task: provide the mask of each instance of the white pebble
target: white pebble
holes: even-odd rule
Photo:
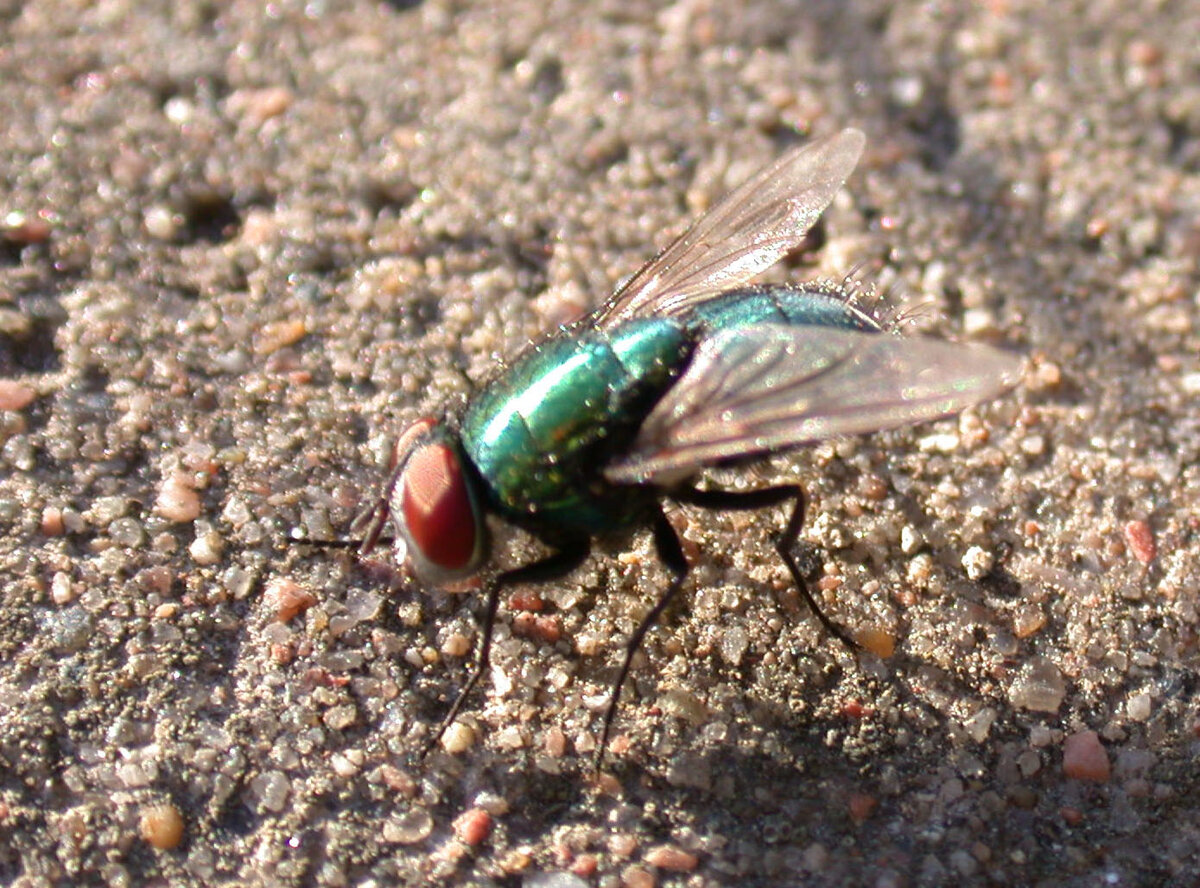
[[[978,580],[988,575],[994,567],[994,554],[978,546],[972,546],[962,556],[961,563],[969,579]]]
[[[441,744],[446,751],[452,754],[460,754],[470,749],[475,743],[475,732],[470,726],[460,722],[455,722],[447,728],[441,739]]]
[[[1152,709],[1152,699],[1150,695],[1146,693],[1139,693],[1131,696],[1126,703],[1126,712],[1128,717],[1133,720],[1141,722],[1146,720],[1150,717]]]
[[[194,562],[200,565],[211,565],[219,562],[223,548],[223,542],[219,534],[214,531],[209,531],[198,536],[189,547],[189,553]]]
[[[1051,661],[1043,657],[1034,656],[1026,662],[1010,686],[1009,691],[1009,699],[1014,706],[1031,711],[1053,713],[1057,712],[1065,696],[1066,690],[1064,680],[1058,667]]]

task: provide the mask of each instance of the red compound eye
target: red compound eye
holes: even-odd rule
[[[468,484],[455,448],[440,442],[430,442],[415,450],[405,464],[401,481],[400,506],[409,542],[417,551],[419,558],[437,569],[448,572],[462,572],[472,567],[477,555],[477,522]]]
[[[389,468],[393,470],[410,455],[410,453],[421,439],[427,437],[437,424],[433,418],[424,417],[417,420],[404,431],[394,444]]]

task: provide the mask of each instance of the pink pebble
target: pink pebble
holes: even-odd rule
[[[698,863],[698,859],[695,855],[673,846],[662,845],[648,850],[644,857],[645,862],[660,869],[676,872],[688,872],[694,870]]]
[[[285,623],[317,603],[316,597],[293,580],[282,578],[275,578],[268,583],[263,596],[264,607],[275,611],[276,620],[281,623]]]
[[[467,845],[474,846],[481,844],[490,834],[493,824],[492,816],[485,810],[477,807],[467,810],[454,821],[454,829],[456,836]]]
[[[165,479],[160,489],[155,505],[155,511],[161,516],[173,522],[182,523],[194,521],[201,514],[201,503],[199,495],[183,474],[177,472]]]
[[[36,394],[32,388],[14,380],[0,379],[0,410],[17,411],[24,409],[35,399]]]
[[[1108,781],[1111,771],[1108,755],[1095,732],[1087,730],[1067,737],[1063,745],[1063,772],[1068,778],[1102,783]]]
[[[1156,557],[1156,543],[1153,531],[1148,522],[1141,520],[1128,521],[1124,527],[1124,534],[1127,546],[1136,559],[1143,565],[1149,565]]]

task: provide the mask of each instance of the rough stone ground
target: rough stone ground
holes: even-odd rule
[[[1197,569],[1200,431],[1200,6],[1195,2],[704,2],[348,2],[0,2],[0,709],[0,882],[17,885],[823,885],[1162,885],[1194,877],[1200,862],[1197,676]],[[813,500],[804,539],[823,565],[826,609],[874,652],[851,657],[790,598],[769,541],[782,515],[674,513],[695,562],[695,592],[650,639],[627,692],[607,781],[593,787],[586,766],[621,642],[664,582],[646,537],[613,542],[568,581],[523,590],[504,607],[495,667],[446,752],[412,758],[464,678],[477,598],[420,591],[379,563],[287,544],[293,532],[337,538],[381,475],[388,437],[404,422],[463,396],[497,358],[603,296],[723,190],[800,138],[849,125],[869,133],[866,157],[826,217],[824,246],[782,272],[793,279],[858,273],[935,335],[988,340],[1029,357],[1021,387],[961,418],[777,458],[758,475],[803,479]],[[505,557],[529,557],[530,543],[515,539]]]

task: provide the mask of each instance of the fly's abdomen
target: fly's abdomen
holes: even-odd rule
[[[646,413],[676,378],[693,347],[683,324],[666,318],[631,321],[606,332],[588,330],[579,335],[560,335],[531,349],[473,400],[463,422],[462,443],[488,490],[492,505],[505,516],[552,532],[556,527],[590,533],[618,528],[639,519],[652,494],[622,487],[619,492],[602,479],[602,465],[631,440]]]
[[[754,286],[732,290],[694,308],[692,318],[703,328],[712,332],[753,324],[807,325],[831,327],[869,332],[881,332],[881,326],[869,315],[853,306],[842,289],[836,285],[810,283],[797,286]]]

